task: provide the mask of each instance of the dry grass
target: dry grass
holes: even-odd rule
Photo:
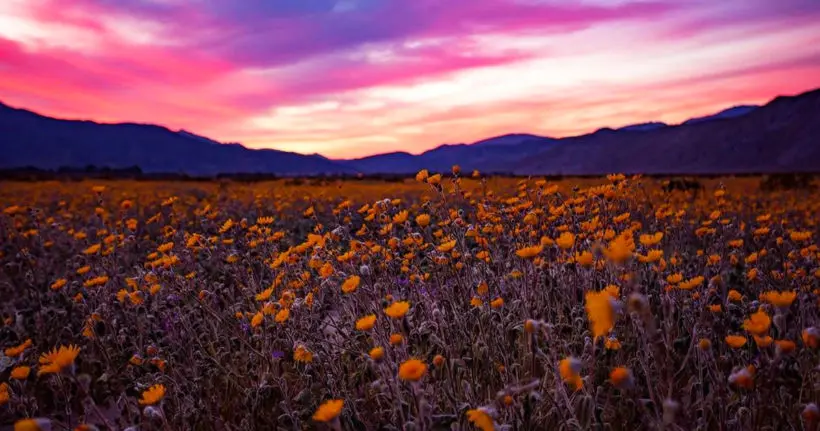
[[[819,317],[818,198],[810,191],[760,192],[757,179],[710,181],[703,192],[665,191],[658,180],[614,177],[581,182],[435,177],[392,184],[363,181],[315,184],[257,183],[4,183],[0,189],[0,290],[3,325],[0,329],[0,383],[0,425],[31,417],[53,428],[148,429],[474,429],[798,429],[817,427]],[[81,348],[75,359],[68,348],[40,362],[40,355],[71,343]]]

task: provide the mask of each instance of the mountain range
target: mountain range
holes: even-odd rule
[[[676,125],[654,122],[631,125],[616,129],[604,128],[582,136],[553,138],[527,134],[508,134],[468,144],[447,144],[414,156],[403,151],[347,160],[332,160],[320,155],[307,155],[275,150],[254,150],[235,143],[224,144],[183,130],[175,131],[156,125],[126,123],[114,124],[56,119],[0,104],[0,168],[33,167],[48,169],[94,165],[100,167],[120,168],[137,165],[145,172],[182,173],[193,175],[213,175],[219,173],[269,173],[283,175],[414,173],[421,169],[444,172],[457,163],[464,169],[527,175],[594,175],[614,172],[660,174],[820,172],[820,88],[794,96],[779,96],[763,106],[736,106],[712,115],[691,119]]]

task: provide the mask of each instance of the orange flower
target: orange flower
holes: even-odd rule
[[[361,318],[356,321],[355,328],[361,331],[367,331],[371,330],[374,326],[377,319],[374,314],[370,314]]]
[[[27,379],[30,373],[30,367],[26,366],[19,366],[12,369],[10,376],[13,379],[19,380],[23,380]]]
[[[411,304],[407,301],[399,301],[391,304],[383,310],[387,315],[392,318],[397,319],[403,318],[408,312]]]
[[[544,247],[540,246],[534,246],[526,247],[516,250],[516,255],[521,258],[527,259],[531,259],[540,254]]]
[[[613,299],[611,295],[606,291],[598,292],[587,292],[585,296],[585,307],[593,335],[596,339],[601,336],[605,335],[611,331],[614,325],[614,312],[612,303]]]
[[[747,341],[746,337],[739,335],[729,335],[725,337],[726,343],[733,348],[739,348],[745,345]]]
[[[353,275],[346,279],[343,283],[341,288],[343,293],[351,293],[355,291],[358,287],[360,283],[360,276]]]
[[[628,368],[624,367],[618,367],[611,370],[610,375],[610,381],[615,387],[622,388],[627,387],[631,385],[633,381],[632,373]]]
[[[155,384],[147,390],[143,392],[138,404],[145,405],[152,405],[156,404],[161,401],[164,397],[166,390],[165,386],[161,384]]]
[[[749,319],[744,320],[743,327],[746,331],[755,335],[762,336],[769,330],[771,323],[771,319],[761,307],[758,311],[751,315]]]
[[[321,422],[330,422],[336,419],[340,415],[344,405],[344,401],[340,399],[333,400],[329,400],[320,405],[312,417],[314,421]]]
[[[466,416],[469,422],[473,424],[477,428],[482,431],[495,431],[495,425],[493,420],[491,416],[483,409],[471,409],[467,411]]]
[[[426,374],[427,366],[421,361],[417,359],[410,359],[400,364],[398,375],[400,379],[407,381],[418,381]]]
[[[571,386],[576,390],[580,390],[583,386],[583,381],[579,374],[581,367],[580,361],[572,357],[568,357],[559,361],[559,373],[563,381]]]
[[[575,243],[575,235],[569,232],[563,232],[555,241],[558,246],[563,249],[568,249],[573,247]]]
[[[760,299],[763,301],[771,304],[778,307],[786,307],[790,306],[797,296],[797,293],[792,291],[781,292],[773,291],[768,291],[761,294]]]

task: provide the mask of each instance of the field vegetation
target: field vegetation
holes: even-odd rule
[[[802,183],[792,187],[751,177],[681,181],[616,175],[593,179],[487,178],[455,168],[445,175],[423,172],[408,180],[283,180],[243,183],[228,180],[207,182],[141,181],[3,182],[0,192],[0,423],[27,430],[155,429],[159,430],[378,429],[434,430],[639,429],[816,429],[820,420],[820,313],[820,253],[818,249],[819,193]]]

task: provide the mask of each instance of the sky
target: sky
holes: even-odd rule
[[[51,116],[107,122],[145,122],[189,131],[224,142],[239,142],[251,148],[268,148],[346,158],[395,151],[421,152],[445,143],[467,143],[506,133],[532,133],[555,137],[578,135],[598,129],[651,121],[674,123],[740,104],[762,104],[780,94],[796,94],[820,86],[820,0],[115,0],[0,0],[0,101]]]

